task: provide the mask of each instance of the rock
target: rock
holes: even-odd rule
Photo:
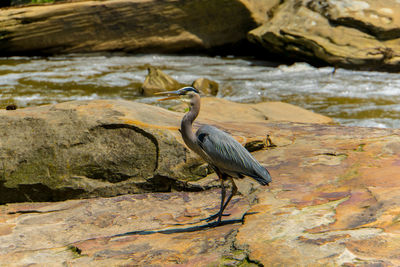
[[[65,0],[6,0],[6,2],[9,2],[9,6],[27,5],[36,5],[41,4],[39,5],[48,4],[52,4],[56,2],[65,2]],[[68,0],[71,1],[80,1],[78,0]],[[3,2],[5,0],[1,1]]]
[[[6,110],[16,110],[17,108],[18,107],[14,104],[11,104],[6,106]]]
[[[211,95],[216,96],[218,92],[218,88],[219,86],[217,82],[210,80],[206,78],[198,78],[200,79],[196,79],[192,84],[192,87],[196,88],[198,91],[205,95]]]
[[[152,96],[157,92],[176,90],[177,90],[183,86],[183,85],[171,77],[160,70],[154,67],[150,66],[148,69],[148,73],[142,86],[142,93],[146,96]]]
[[[258,152],[254,155],[262,162],[269,164],[273,180],[271,184],[271,192],[265,191],[258,195],[259,201],[250,211],[236,238],[236,247],[247,247],[250,253],[248,257],[266,266],[270,266],[278,262],[284,266],[324,266],[328,265],[337,266],[396,266],[400,264],[399,258],[392,256],[400,254],[400,237],[398,217],[399,213],[400,177],[399,171],[400,131],[396,130],[318,125],[299,125],[277,124],[275,129],[281,134],[292,136],[293,143],[283,148],[275,148],[266,153]],[[269,129],[273,140],[273,130]],[[251,127],[252,132],[257,132],[255,128]]]
[[[12,111],[0,110],[0,156],[1,160],[0,185],[0,203],[28,201],[53,201],[74,198],[98,196],[112,196],[129,193],[161,191],[169,191],[188,186],[186,181],[198,179],[207,175],[207,170],[202,161],[184,146],[178,131],[180,115],[157,107],[126,101],[79,101],[29,108],[19,109]]]
[[[333,119],[313,112],[287,103],[279,102],[265,102],[254,104],[245,104],[233,102],[225,99],[212,97],[206,97],[202,99],[202,107],[199,116],[200,119],[207,119],[215,121],[224,122],[230,121],[246,122],[261,121],[259,122],[272,121],[287,121],[305,123],[333,123]]]
[[[187,266],[202,266],[206,263],[216,265],[221,261],[221,255],[228,254],[235,231],[239,228],[243,214],[249,207],[247,202],[236,197],[232,200],[236,204],[227,211],[231,214],[229,224],[219,227],[211,227],[200,220],[218,211],[219,201],[219,190],[197,193],[143,194],[83,200],[76,200],[54,203],[32,203],[8,205],[0,207],[0,263],[12,263],[17,266],[35,264],[44,266],[60,266],[64,265],[81,266],[115,266],[128,265],[153,266],[167,266],[177,264],[183,264]]]
[[[305,60],[315,63],[327,63],[334,66],[370,70],[384,70],[395,71],[399,70],[400,55],[395,52],[400,50],[399,42],[400,32],[400,19],[396,15],[400,10],[400,3],[394,0],[384,1],[371,0],[357,1],[337,1],[333,0],[311,1],[302,0],[298,1],[282,1],[278,8],[273,9],[272,16],[266,23],[249,33],[249,39],[264,46],[270,52]]]
[[[242,2],[246,5],[251,12],[252,16],[256,22],[260,25],[267,22],[272,14],[273,10],[283,1],[279,0],[243,0]]]
[[[202,105],[200,113],[198,117],[201,120],[207,120],[217,122],[248,122],[259,121],[263,122],[268,121],[286,121],[304,123],[323,123],[330,124],[334,123],[332,119],[326,116],[312,112],[297,106],[282,102],[263,102],[255,104],[247,104],[239,103],[216,97],[202,97],[201,104]],[[187,104],[182,103],[172,107],[171,110],[183,113],[188,109]]]
[[[270,170],[273,180],[269,187],[262,187],[256,184],[250,192],[258,200],[254,202],[245,195],[235,197],[227,212],[232,215],[224,218],[224,225],[217,227],[211,227],[200,220],[217,211],[219,203],[219,191],[158,193],[132,195],[51,203],[17,203],[0,206],[0,261],[16,265],[77,266],[123,266],[127,265],[164,266],[182,265],[191,266],[255,266],[277,266],[399,266],[400,242],[399,204],[400,188],[400,175],[398,171],[400,164],[400,130],[351,127],[332,125],[261,121],[245,122],[220,122],[218,126],[236,136],[263,138],[267,132],[276,147],[258,151],[252,154]],[[251,183],[251,179],[238,180],[244,183]]]
[[[53,5],[18,7],[0,10],[0,50],[3,55],[40,53],[44,54],[109,51],[138,52],[174,53],[182,51],[198,51],[246,41],[247,32],[257,26],[249,10],[241,0],[214,0],[192,1],[175,0],[171,1],[143,0],[107,0],[105,1],[89,1],[62,3]]]
[[[19,109],[11,111],[0,110],[0,169],[0,204],[27,201],[55,201],[76,198],[100,196],[104,197],[130,193],[153,192],[180,190],[202,190],[208,186],[195,181],[208,175],[207,166],[197,155],[186,148],[178,131],[182,114],[140,103],[118,100],[97,100],[95,101],[77,101],[37,107]],[[215,98],[205,98],[203,108],[195,127],[206,122],[221,124],[228,121],[244,122],[253,121],[265,122],[265,113],[271,114],[273,119],[274,109],[282,109],[280,105],[268,109],[268,104],[257,104],[253,106],[238,104]],[[295,112],[302,120],[291,117],[296,121],[329,122],[326,117],[287,104],[281,103],[288,113]],[[239,141],[253,151],[264,148],[263,138],[248,138],[238,137]],[[277,118],[284,119],[284,115]]]

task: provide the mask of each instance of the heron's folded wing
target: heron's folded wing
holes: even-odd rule
[[[269,183],[271,179],[267,170],[259,164],[259,163],[244,147],[231,136],[215,127],[207,125],[205,125],[198,130],[196,134],[199,145],[211,160],[214,165],[222,171],[229,173],[235,173],[249,176],[254,178],[262,184]]]

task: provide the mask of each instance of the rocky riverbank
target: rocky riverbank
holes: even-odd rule
[[[178,128],[185,109],[178,105],[169,110],[135,102],[119,100],[76,101],[35,107],[0,111],[0,266],[115,266],[130,265],[153,266],[241,266],[330,266],[400,266],[400,210],[398,206],[400,193],[400,130],[338,126],[331,119],[289,104],[278,102],[240,104],[212,97],[203,97],[201,113],[194,127],[206,124],[215,125],[231,134],[249,150],[270,171],[273,181],[269,187],[262,187],[248,178],[238,181],[240,194],[234,197],[221,226],[216,227],[201,220],[218,211],[220,196],[216,176],[200,158],[184,146]],[[396,18],[390,14],[396,10],[398,4],[394,2],[356,1],[268,1],[228,1],[171,1],[108,0],[104,1],[77,1],[52,5],[0,9],[0,50],[4,53],[57,53],[107,51],[153,51],[163,52],[204,51],[222,46],[230,46],[250,40],[263,45],[266,51],[319,62],[354,68],[396,69]],[[141,89],[143,95],[152,95],[170,84],[172,89],[182,84],[167,77],[158,70],[149,68],[149,75]],[[205,94],[216,95],[218,84],[204,80],[193,81]],[[372,20],[364,23],[365,16]]]
[[[174,191],[167,193],[148,193],[47,203],[14,203],[0,206],[0,262],[12,265],[39,265],[106,266],[132,264],[162,266],[186,265],[191,266],[242,264],[271,266],[278,263],[284,265],[343,265],[372,264],[396,266],[400,264],[398,257],[400,247],[398,197],[400,193],[399,165],[400,143],[399,130],[347,127],[334,125],[275,121],[262,119],[236,121],[210,120],[206,116],[198,120],[196,127],[204,123],[213,124],[229,132],[243,143],[264,143],[267,135],[272,143],[257,147],[252,154],[271,171],[273,181],[269,187],[261,187],[247,178],[239,183],[240,195],[234,198],[224,225],[212,228],[201,220],[217,210],[219,203],[219,190],[214,188],[216,175],[205,172],[197,157],[183,146],[177,129],[182,114],[150,106],[124,101],[83,101],[1,112],[2,131],[1,154],[3,160],[2,195],[8,190],[23,200],[28,192],[22,190],[22,177],[26,177],[25,188],[33,188],[37,195],[46,191],[33,185],[40,182],[48,186],[82,188],[81,195],[71,195],[75,197],[89,196],[90,188],[110,188],[96,191],[107,196],[121,184],[126,183],[116,195],[138,188],[155,188],[154,178],[157,174],[163,186],[159,191]],[[31,165],[39,166],[35,175],[20,171]],[[200,192],[173,192],[178,189],[192,191],[208,189]],[[36,195],[28,193],[29,201]],[[32,122],[41,126],[34,129]]]
[[[213,0],[195,1],[156,1],[126,0],[112,1],[84,1],[58,2],[54,4],[0,8],[0,51],[1,55],[78,53],[89,52],[122,52],[183,53],[188,52],[245,54],[269,59],[273,55],[280,59],[303,60],[316,64],[327,64],[335,66],[356,69],[399,71],[399,52],[400,22],[396,15],[399,11],[400,5],[396,0],[385,1],[371,0],[338,2],[332,0],[316,1],[300,0],[273,1],[265,0],[260,1],[248,0],[222,1]],[[255,43],[259,49],[255,49]]]

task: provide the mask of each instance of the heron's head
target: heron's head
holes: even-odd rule
[[[172,99],[180,99],[189,104],[190,104],[194,96],[199,96],[199,91],[196,89],[192,87],[184,87],[180,89],[175,91],[159,92],[155,94],[160,95],[166,95],[167,97],[160,99],[157,101],[162,101]]]

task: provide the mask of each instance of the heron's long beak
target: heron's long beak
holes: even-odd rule
[[[173,99],[176,99],[180,97],[179,92],[180,91],[168,91],[164,92],[156,92],[155,95],[168,95],[168,97],[160,99],[156,100],[158,101],[161,101]]]

